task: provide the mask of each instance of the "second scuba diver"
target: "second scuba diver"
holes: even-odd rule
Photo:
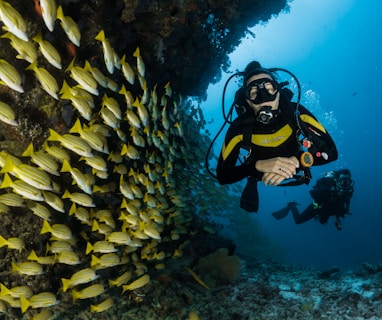
[[[330,216],[335,216],[335,225],[338,230],[343,229],[339,218],[344,218],[346,214],[350,214],[350,203],[354,190],[354,183],[351,177],[351,172],[347,169],[343,169],[336,171],[332,171],[325,173],[318,179],[316,183],[310,191],[310,194],[314,201],[300,214],[296,206],[298,204],[293,201],[288,203],[287,207],[273,213],[272,214],[275,218],[279,220],[286,217],[291,210],[296,224],[300,224],[313,219],[317,219],[322,224],[326,224]]]

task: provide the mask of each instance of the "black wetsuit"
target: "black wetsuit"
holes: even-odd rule
[[[296,224],[300,224],[317,217],[321,224],[326,224],[330,216],[335,216],[337,219],[344,216],[349,213],[350,201],[354,191],[353,187],[349,185],[345,192],[340,192],[337,190],[336,177],[323,177],[317,181],[317,184],[309,191],[314,201],[314,202],[307,207],[300,215],[294,203],[288,204],[292,211],[294,220]]]
[[[290,157],[294,156],[299,159],[302,152],[296,138],[297,126],[293,117],[293,111],[288,113],[284,111],[287,107],[281,105],[282,101],[280,99],[280,106],[281,114],[270,124],[265,125],[256,121],[253,116],[251,123],[251,119],[244,116],[239,117],[232,123],[227,132],[217,166],[217,177],[220,184],[228,184],[236,182],[248,177],[253,177],[257,180],[261,180],[263,173],[256,170],[255,165],[256,161],[278,157]],[[326,130],[308,110],[300,105],[299,108],[301,119],[322,143],[317,152],[312,152],[314,159],[314,165],[320,165],[329,163],[337,159],[338,155],[335,144],[331,137]],[[248,158],[244,159],[240,159],[240,151],[243,147],[244,135],[244,129],[250,122],[251,128],[251,150]],[[295,107],[295,103],[291,102],[290,109]],[[316,146],[314,146],[310,149],[315,150]],[[321,155],[325,152],[325,157]],[[241,163],[237,160],[243,160]]]

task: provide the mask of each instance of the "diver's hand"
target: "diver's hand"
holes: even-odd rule
[[[264,173],[262,180],[262,181],[265,185],[272,186],[276,186],[283,182],[283,181],[287,179],[285,177],[278,174],[272,173]]]
[[[258,160],[255,165],[257,170],[264,173],[262,180],[264,184],[268,185],[272,185],[274,186],[279,184],[286,179],[291,179],[296,173],[298,167],[299,169],[299,162],[295,156],[289,158],[285,157],[279,157],[268,159],[262,160]]]

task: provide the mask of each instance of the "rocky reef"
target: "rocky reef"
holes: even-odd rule
[[[1,271],[0,310],[6,319],[46,319],[66,314],[72,320],[75,313],[85,309],[94,315],[109,310],[122,295],[132,304],[144,301],[139,291],[150,285],[153,275],[165,282],[167,267],[176,265],[177,258],[184,256],[193,241],[210,232],[208,216],[212,213],[234,212],[234,208],[226,196],[227,188],[219,188],[203,167],[209,136],[203,131],[205,123],[200,107],[191,103],[186,97],[195,96],[203,99],[207,85],[215,80],[220,68],[228,66],[227,55],[243,35],[247,27],[268,18],[286,5],[285,1],[192,1],[6,1],[0,0],[0,20],[4,27],[0,39],[0,212],[0,243]],[[241,265],[239,258],[226,253],[223,260],[234,261],[234,273],[228,278],[238,280]],[[196,265],[196,257],[183,262],[188,268]],[[204,255],[219,249],[217,245]]]

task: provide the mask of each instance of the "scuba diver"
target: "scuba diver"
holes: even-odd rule
[[[279,186],[308,184],[311,178],[309,167],[313,165],[322,165],[336,160],[338,156],[336,145],[330,135],[313,114],[300,104],[301,88],[297,78],[287,70],[278,68],[265,69],[256,61],[251,61],[243,72],[234,75],[227,81],[226,85],[233,76],[243,76],[243,85],[237,90],[230,115],[234,106],[238,116],[234,121],[229,122],[226,117],[226,123],[230,123],[220,154],[216,170],[216,176],[220,184],[231,184],[247,178],[247,183],[242,193],[240,205],[243,209],[249,212],[257,212],[259,204],[257,188],[257,182],[262,181],[265,185],[274,186]],[[297,102],[291,102],[293,95],[292,91],[284,87],[288,82],[277,83],[275,74],[278,70],[289,73],[295,80],[299,89]],[[224,114],[224,93],[223,95],[223,116]]]
[[[271,214],[278,220],[285,218],[291,210],[296,224],[300,224],[315,218],[322,224],[326,224],[330,216],[335,216],[335,225],[338,230],[343,229],[339,218],[344,218],[346,214],[352,215],[349,211],[350,203],[354,190],[354,183],[351,178],[351,174],[348,168],[336,171],[331,171],[324,174],[318,179],[315,186],[310,190],[310,194],[313,199],[313,203],[309,204],[307,208],[300,214],[296,206],[298,204],[293,201],[288,203],[287,207]]]

